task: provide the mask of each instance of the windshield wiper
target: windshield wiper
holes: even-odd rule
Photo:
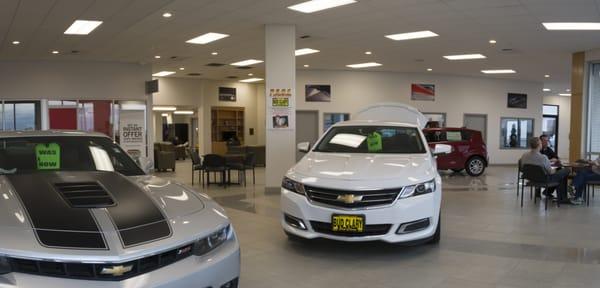
[[[11,174],[15,174],[17,172],[17,168],[9,169],[0,168],[0,175]]]

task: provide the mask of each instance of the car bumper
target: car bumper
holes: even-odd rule
[[[201,288],[207,287],[218,288],[233,280],[239,279],[240,271],[240,250],[237,238],[233,237],[217,249],[204,256],[192,256],[157,270],[121,281],[94,281],[49,277],[18,273],[11,273],[0,276],[0,288],[37,288],[42,287],[79,288],[83,287],[88,288],[164,288],[171,287],[184,288],[188,287]]]
[[[281,197],[282,216],[281,223],[285,231],[292,234],[306,239],[323,238],[335,240],[352,242],[367,241],[382,241],[392,243],[417,243],[434,237],[439,219],[441,196],[440,191],[424,195],[397,200],[390,206],[380,208],[358,209],[354,210],[340,209],[311,202],[304,196],[282,188]],[[331,223],[332,214],[355,215],[365,215],[365,226],[388,224],[392,227],[384,234],[365,236],[353,236],[333,235],[329,233],[321,233],[316,231],[311,222]],[[421,230],[400,234],[396,233],[402,224],[418,221],[423,219],[429,219],[429,226]],[[303,220],[307,230],[296,228],[284,220],[284,214]]]

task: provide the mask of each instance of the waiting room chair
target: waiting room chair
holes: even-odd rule
[[[560,186],[560,182],[551,182],[548,173],[542,166],[526,164],[521,167],[522,175],[523,179],[528,181],[527,186],[531,187],[530,188],[530,192],[531,194],[534,188],[544,188],[546,189]],[[561,197],[560,193],[557,193],[558,197],[557,206],[560,207]],[[548,202],[550,197],[545,197],[545,210],[547,210]],[[521,207],[523,207],[524,190],[521,193]]]
[[[585,192],[586,198],[586,205],[589,206],[590,202],[590,190],[593,198],[595,197],[595,188],[596,186],[600,186],[600,181],[587,181],[586,184]]]
[[[206,183],[208,187],[211,183],[210,178],[211,171],[215,176],[215,182],[216,180],[216,174],[219,173],[221,174],[221,179],[222,185],[226,186],[226,174],[228,170],[225,158],[219,155],[215,154],[208,154],[203,157],[203,165],[204,171],[207,176],[207,180]]]
[[[202,164],[202,161],[199,155],[194,151],[190,148],[189,147],[186,149],[192,161],[192,187],[194,184],[194,177],[195,171],[199,171],[199,182],[203,187],[204,183],[204,170],[205,170]]]
[[[251,152],[249,153],[247,153],[246,156],[244,163],[244,182],[246,178],[246,170],[252,170],[253,185],[254,184],[255,184],[256,177],[255,179],[256,158],[256,154]]]

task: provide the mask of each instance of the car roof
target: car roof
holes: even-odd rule
[[[407,127],[418,128],[418,126],[414,124],[410,123],[396,122],[387,121],[373,120],[351,120],[347,121],[339,122],[333,125],[333,127],[344,126],[390,126]]]
[[[108,136],[102,133],[73,130],[29,130],[27,131],[0,131],[0,138],[5,138],[28,137],[54,137],[58,136],[65,137],[102,137],[109,138]]]

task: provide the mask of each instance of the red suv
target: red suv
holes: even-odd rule
[[[449,169],[460,173],[464,168],[468,174],[472,176],[480,176],[484,171],[488,164],[488,157],[486,147],[480,131],[473,130],[465,128],[425,128],[423,132],[427,140],[430,147],[432,148],[437,144],[447,144],[452,146],[452,153],[444,155],[439,155],[437,159],[437,166],[439,170],[445,170]]]

